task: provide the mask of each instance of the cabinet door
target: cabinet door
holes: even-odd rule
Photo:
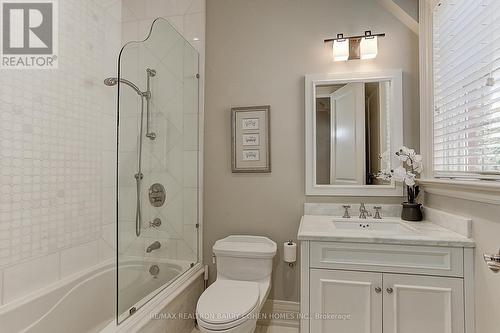
[[[391,274],[383,274],[384,283],[383,318],[384,333],[464,333],[464,313],[463,280],[458,278],[452,278]]]
[[[310,332],[319,333],[382,333],[382,294],[378,288],[382,288],[382,273],[376,273],[325,270],[312,269],[310,275]]]

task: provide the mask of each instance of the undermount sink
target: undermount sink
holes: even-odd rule
[[[333,220],[334,228],[340,231],[351,231],[362,232],[379,233],[402,234],[413,234],[417,232],[417,231],[410,227],[405,225],[399,221],[376,220],[374,219],[354,219],[350,220]]]

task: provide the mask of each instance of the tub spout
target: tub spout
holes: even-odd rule
[[[151,245],[147,247],[146,251],[147,253],[151,253],[152,251],[160,248],[161,247],[161,243],[159,241],[155,241],[155,242],[151,244]]]

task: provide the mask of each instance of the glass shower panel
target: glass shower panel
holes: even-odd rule
[[[118,148],[118,234],[117,261],[118,265],[117,320],[120,323],[198,262],[198,197],[199,193],[198,178],[198,53],[165,19],[157,19],[153,22],[149,38],[140,42],[130,42],[123,47],[119,57]]]

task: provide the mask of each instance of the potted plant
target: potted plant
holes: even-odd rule
[[[400,166],[394,169],[382,170],[375,176],[382,180],[390,181],[392,180],[406,184],[407,197],[407,201],[402,203],[403,208],[401,218],[408,221],[421,221],[423,217],[422,215],[421,204],[416,202],[419,192],[419,188],[416,184],[416,180],[423,170],[422,156],[415,153],[415,150],[403,146],[395,153],[396,159],[400,161]]]

